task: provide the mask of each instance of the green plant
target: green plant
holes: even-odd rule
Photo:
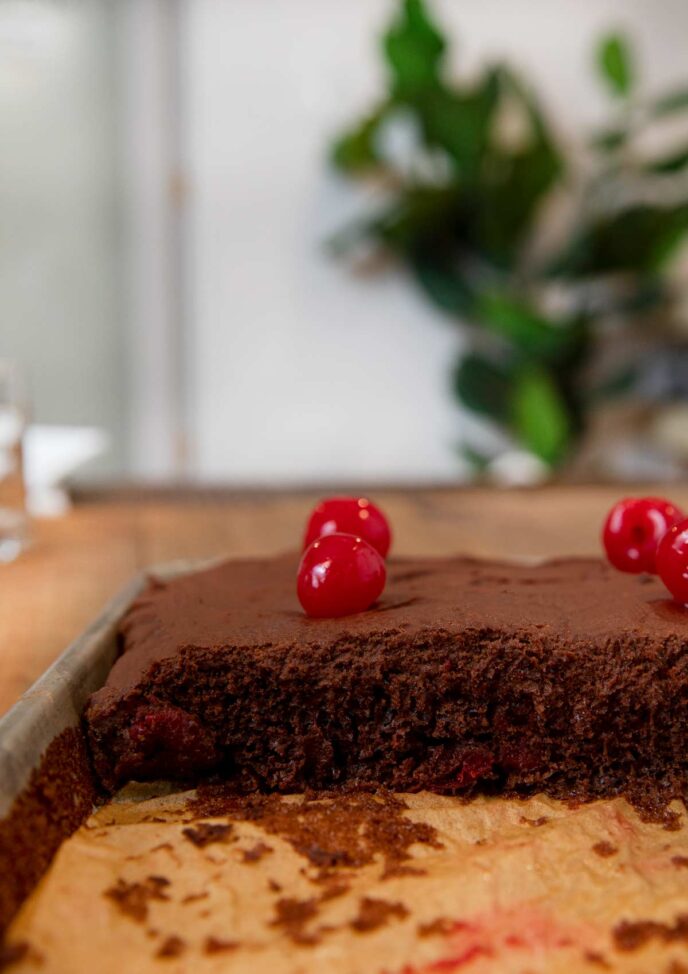
[[[453,372],[453,389],[465,406],[495,423],[513,439],[553,467],[567,460],[591,413],[604,398],[631,390],[647,359],[647,342],[666,342],[673,297],[666,268],[688,230],[688,141],[662,156],[641,151],[652,129],[669,117],[676,120],[688,109],[688,88],[648,98],[639,93],[631,48],[620,35],[604,38],[597,49],[597,69],[611,96],[610,124],[583,140],[582,147],[566,147],[549,122],[528,84],[505,63],[487,66],[478,78],[458,82],[448,79],[445,63],[447,42],[420,0],[404,0],[382,43],[390,80],[386,94],[365,118],[341,135],[332,148],[333,163],[350,177],[376,177],[384,189],[384,202],[370,216],[345,229],[333,242],[339,253],[365,242],[399,257],[431,301],[470,333],[470,351],[462,354]],[[552,201],[573,200],[554,243],[546,244]],[[413,153],[400,161],[389,134],[401,125],[416,134]],[[636,357],[624,353],[631,334],[642,338]],[[600,348],[611,340],[618,350],[606,365]],[[476,449],[465,443],[467,454],[476,457]]]

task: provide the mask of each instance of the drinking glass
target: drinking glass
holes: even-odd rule
[[[23,466],[23,438],[27,423],[27,401],[25,384],[19,368],[14,362],[0,359],[0,562],[9,562],[18,556],[28,542],[28,519],[26,511]]]

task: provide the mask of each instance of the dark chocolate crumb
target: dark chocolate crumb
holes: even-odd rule
[[[639,949],[652,940],[659,940],[667,944],[678,942],[688,943],[688,914],[682,914],[677,916],[673,924],[668,924],[659,921],[649,920],[630,921],[624,920],[614,927],[612,933],[616,948],[621,951],[631,951]]]
[[[152,853],[159,851],[165,850],[169,851],[173,849],[172,843],[168,842],[163,842],[156,846],[149,851]]]
[[[207,954],[214,954],[223,952],[227,952],[235,950],[239,947],[239,941],[234,941],[226,940],[213,936],[208,936],[204,943],[204,952]]]
[[[671,860],[672,864],[678,869],[683,868],[688,868],[688,857],[683,855],[674,855]]]
[[[407,876],[420,876],[427,875],[427,870],[423,868],[413,866],[406,864],[397,864],[385,868],[380,878],[384,880],[386,879]]]
[[[240,820],[255,822],[269,834],[276,835],[288,842],[313,865],[323,868],[342,867],[358,867],[372,863],[379,856],[383,857],[387,869],[411,859],[410,847],[418,842],[437,848],[442,847],[436,830],[428,824],[415,822],[405,815],[406,807],[402,800],[388,792],[327,792],[309,795],[299,802],[284,802],[279,795],[257,795],[239,796],[221,786],[200,786],[190,808],[205,816],[227,815]]]
[[[604,969],[610,969],[611,966],[603,954],[596,951],[588,950],[584,954],[584,958],[587,963],[592,964]]]
[[[325,902],[340,897],[348,892],[350,888],[350,883],[341,880],[333,879],[328,884],[326,888],[320,896],[320,902]]]
[[[206,891],[196,893],[188,894],[181,900],[182,904],[187,904],[199,901],[208,898],[208,892]]]
[[[273,851],[272,847],[261,841],[259,841],[252,847],[242,851],[242,861],[245,863],[250,863],[257,862]]]
[[[600,840],[592,846],[592,850],[600,857],[607,858],[615,855],[618,851],[617,847],[607,840]]]
[[[233,831],[233,826],[230,824],[203,822],[199,822],[195,827],[187,827],[182,830],[184,837],[196,846],[200,848],[204,848],[213,843],[224,842],[230,835]]]
[[[186,948],[185,941],[177,935],[172,935],[167,937],[158,950],[156,956],[160,958],[172,958],[180,956]]]
[[[308,923],[318,913],[319,899],[315,898],[300,900],[290,897],[286,897],[278,900],[275,905],[275,918],[270,922],[271,926],[282,928],[287,935],[296,943],[303,945],[312,945],[318,942],[320,936],[316,933],[306,933],[305,928]]]
[[[282,885],[275,880],[271,878],[268,881],[269,889],[273,892],[282,892]]]
[[[161,876],[150,876],[142,883],[137,882],[129,883],[120,878],[115,886],[105,891],[104,895],[113,900],[124,915],[137,922],[142,922],[148,917],[148,905],[150,900],[166,900],[170,898],[163,892],[163,888],[169,884],[169,880]]]
[[[349,925],[359,933],[366,933],[374,930],[388,923],[391,918],[404,919],[409,913],[408,909],[400,902],[391,902],[370,897],[363,897],[360,902],[358,915]]]
[[[420,937],[425,937],[438,935],[445,936],[451,932],[455,927],[455,922],[444,917],[440,917],[432,921],[418,924],[417,928],[417,932]]]

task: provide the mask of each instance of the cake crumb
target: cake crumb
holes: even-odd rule
[[[351,928],[360,933],[365,933],[375,930],[389,922],[390,918],[404,919],[409,913],[408,909],[400,902],[391,902],[370,897],[363,897],[360,902],[358,915],[350,924]]]
[[[267,855],[273,852],[272,847],[261,841],[259,841],[252,847],[242,851],[242,861],[247,864],[259,861]]]
[[[204,952],[207,954],[213,954],[232,951],[237,949],[240,945],[238,941],[225,940],[214,936],[207,936],[204,945]]]
[[[176,935],[172,935],[167,937],[158,950],[156,956],[162,958],[172,958],[180,956],[186,950],[186,944],[183,939]]]
[[[600,857],[607,858],[615,855],[618,851],[617,847],[607,840],[600,840],[592,846],[592,850]]]
[[[278,900],[275,906],[275,916],[269,924],[274,927],[281,927],[294,943],[305,945],[312,945],[318,942],[320,938],[317,933],[310,934],[305,932],[305,927],[310,920],[318,914],[319,899],[314,897],[305,900],[301,900],[291,897],[285,897]]]
[[[213,843],[223,842],[230,836],[233,831],[233,826],[230,824],[204,822],[200,822],[195,827],[190,826],[183,829],[182,833],[186,839],[199,848],[204,848]]]
[[[187,904],[195,902],[202,900],[207,899],[209,895],[207,891],[200,891],[202,892],[188,894],[181,899],[182,904]]]
[[[584,958],[587,963],[592,964],[604,969],[610,969],[611,966],[603,954],[597,951],[587,950],[584,954]]]
[[[150,900],[168,900],[169,898],[163,891],[166,886],[170,885],[170,881],[164,876],[148,876],[144,882],[137,882],[129,883],[121,878],[118,879],[116,885],[105,891],[104,895],[112,900],[124,915],[137,922],[142,922],[148,917],[148,905]]]
[[[637,950],[653,940],[658,940],[666,944],[679,942],[688,943],[688,914],[679,914],[672,925],[654,920],[622,921],[613,928],[612,934],[617,950],[626,952]]]
[[[420,937],[425,937],[438,935],[445,936],[453,930],[455,926],[454,922],[445,917],[440,917],[432,921],[424,923],[419,923],[417,927],[417,932]]]

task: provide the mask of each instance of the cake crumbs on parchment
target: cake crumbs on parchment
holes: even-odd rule
[[[183,829],[182,833],[186,839],[199,848],[204,848],[213,843],[224,842],[230,837],[234,830],[233,824],[227,823],[199,822],[196,826],[190,826]]]
[[[550,819],[546,816],[542,816],[532,819],[522,815],[520,818],[520,823],[529,825],[533,827],[540,827],[548,823]]]
[[[255,845],[248,849],[242,850],[242,861],[247,864],[257,862],[264,858],[267,855],[273,852],[273,848],[260,840]]]
[[[607,840],[602,840],[597,842],[591,847],[593,852],[597,855],[604,858],[608,858],[617,854],[618,849],[614,844]]]
[[[240,944],[238,941],[226,940],[213,936],[208,936],[205,940],[203,949],[205,954],[212,954],[233,951],[239,948]]]
[[[208,898],[209,894],[207,891],[200,891],[202,892],[188,894],[180,901],[184,905],[203,900]]]
[[[127,882],[120,877],[116,884],[105,891],[103,895],[112,900],[124,915],[137,922],[144,922],[148,915],[149,901],[154,900],[162,901],[170,899],[164,891],[165,887],[170,885],[170,881],[164,876],[149,876],[142,882]]]
[[[653,940],[658,940],[666,944],[677,943],[688,943],[688,914],[680,914],[675,919],[673,924],[652,920],[622,921],[613,928],[612,935],[617,950],[626,952],[640,949]]]
[[[409,915],[409,909],[400,902],[389,902],[385,900],[365,896],[360,901],[358,914],[349,924],[352,929],[360,933],[371,932],[388,923],[391,918],[403,919]]]
[[[362,867],[382,857],[386,871],[412,858],[410,849],[415,844],[423,844],[442,849],[437,830],[429,824],[416,822],[405,814],[409,809],[401,798],[383,790],[373,792],[331,791],[306,795],[300,801],[284,801],[281,795],[252,794],[247,796],[238,795],[221,785],[200,786],[187,807],[201,816],[226,815],[233,819],[252,822],[269,834],[275,835],[289,843],[296,852],[321,869],[337,867]]]
[[[455,922],[445,917],[439,917],[432,921],[418,924],[417,929],[418,936],[422,937],[435,936],[445,936],[451,932],[455,927]]]
[[[282,897],[275,903],[275,916],[270,922],[271,926],[280,928],[296,943],[304,945],[312,945],[318,942],[320,938],[318,933],[306,933],[305,926],[317,915],[319,906],[319,898],[314,897],[303,900],[291,897]]]
[[[603,954],[597,951],[587,950],[584,954],[584,959],[587,963],[595,965],[603,969],[611,969],[611,966]]]
[[[163,942],[155,955],[160,958],[173,958],[181,956],[184,952],[186,948],[186,944],[183,939],[176,935],[169,935]]]

